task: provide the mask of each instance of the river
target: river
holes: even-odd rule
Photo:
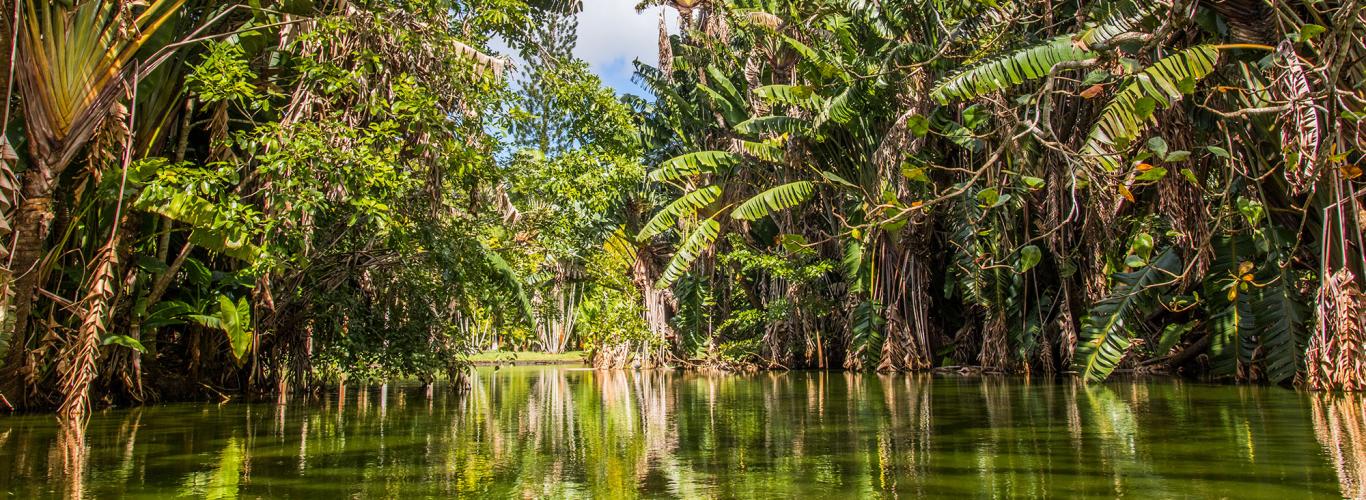
[[[0,490],[10,498],[154,498],[184,496],[199,498],[638,497],[729,498],[1005,497],[1112,498],[1333,498],[1366,496],[1366,415],[1361,398],[1307,394],[1280,388],[1223,386],[1160,378],[1118,381],[1089,387],[1069,380],[804,372],[713,375],[688,372],[601,372],[564,366],[477,368],[466,392],[401,385],[357,387],[331,391],[317,401],[280,404],[173,404],[96,412],[84,429],[63,427],[50,415],[0,416]]]

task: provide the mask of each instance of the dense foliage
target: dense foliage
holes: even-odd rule
[[[464,367],[463,355],[500,341],[538,343],[530,331],[555,331],[562,349],[573,324],[556,315],[554,300],[598,304],[593,315],[631,315],[630,290],[604,291],[576,280],[617,225],[608,220],[624,186],[637,186],[641,177],[631,111],[563,49],[515,82],[509,58],[489,55],[491,39],[531,54],[552,44],[541,36],[548,21],[573,19],[576,4],[514,0],[329,2],[216,2],[185,0],[130,2],[19,0],[4,3],[5,33],[15,40],[3,187],[7,261],[0,394],[17,407],[61,406],[70,415],[84,412],[94,394],[99,403],[288,392],[346,380],[414,377],[429,381]],[[551,147],[532,143],[531,128],[558,130]]]
[[[3,268],[0,394],[16,405],[83,413],[92,403],[289,392],[347,380],[456,375],[470,352],[511,347],[556,352],[585,347],[601,368],[679,363],[724,368],[966,369],[1018,373],[1072,373],[1100,382],[1117,372],[1168,371],[1342,390],[1364,389],[1362,118],[1366,116],[1366,9],[1356,1],[1208,1],[695,0],[649,1],[681,19],[676,34],[660,19],[659,67],[638,63],[637,80],[651,95],[619,97],[573,56],[580,2],[544,0],[208,1],[3,1],[7,91],[0,196]],[[488,48],[510,46],[524,67]]]
[[[657,97],[642,115],[654,189],[671,199],[633,231],[647,244],[670,243],[674,252],[653,277],[673,291],[675,354],[722,364],[912,370],[969,365],[996,372],[1076,373],[1094,382],[1120,371],[1182,371],[1237,379],[1355,391],[1366,381],[1362,353],[1362,125],[1366,15],[1358,2],[1264,2],[1257,0],[1146,2],[1020,2],[731,0],[669,3],[683,18],[678,35],[662,31],[660,67],[641,66],[637,76]]]

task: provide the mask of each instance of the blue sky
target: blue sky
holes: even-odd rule
[[[655,7],[637,14],[634,7],[639,0],[583,0],[584,7],[578,18],[578,43],[574,54],[588,63],[595,73],[601,77],[605,84],[615,89],[620,94],[629,94],[643,95],[645,91],[630,80],[634,70],[632,62],[638,58],[647,64],[658,65],[658,18],[663,7]],[[498,39],[490,43],[495,51],[516,58],[516,54]],[[677,32],[677,14],[669,10],[667,21],[672,31]],[[522,66],[521,61],[515,61],[515,66]]]
[[[584,0],[584,8],[579,16],[578,44],[575,52],[578,57],[588,62],[605,83],[621,93],[643,94],[644,90],[630,81],[634,70],[632,61],[638,58],[647,64],[656,65],[658,57],[658,20],[661,7],[655,7],[637,14],[634,7],[639,0]],[[669,12],[668,22],[672,30],[676,31],[676,13]]]

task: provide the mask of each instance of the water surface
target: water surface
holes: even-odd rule
[[[14,498],[72,497],[323,498],[512,497],[862,498],[866,497],[1331,498],[1366,496],[1366,414],[1361,399],[1304,394],[1277,388],[1214,386],[1164,379],[1118,382],[1088,387],[1068,381],[800,372],[720,375],[674,372],[602,372],[564,367],[477,369],[467,392],[409,386],[352,387],[307,404],[178,404],[97,412],[82,435],[46,415],[0,416],[0,492]]]

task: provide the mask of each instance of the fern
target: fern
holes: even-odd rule
[[[648,174],[649,180],[656,182],[677,181],[704,173],[713,173],[722,168],[735,165],[742,159],[738,156],[724,151],[701,151],[681,155],[665,161],[659,167]]]
[[[755,220],[767,216],[772,212],[784,210],[797,205],[809,199],[814,193],[814,184],[809,181],[796,181],[772,188],[756,195],[737,207],[732,213],[733,218],[744,220]]]
[[[947,104],[952,100],[965,100],[1047,76],[1055,65],[1065,61],[1076,61],[1094,57],[1095,53],[1076,47],[1070,35],[1057,37],[1040,45],[1029,47],[997,58],[962,71],[940,82],[932,91],[932,97],[943,104]]]
[[[664,207],[643,227],[637,237],[637,241],[644,241],[667,230],[675,225],[680,218],[692,216],[700,209],[714,202],[720,197],[722,190],[720,186],[705,186],[680,197]]]
[[[1105,380],[1119,364],[1133,339],[1135,326],[1143,320],[1142,314],[1152,308],[1152,297],[1157,290],[1155,286],[1167,280],[1179,270],[1182,260],[1168,249],[1146,266],[1134,272],[1117,274],[1113,277],[1118,284],[1109,296],[1092,307],[1082,326],[1081,338],[1077,345],[1075,359],[1076,368],[1087,382],[1100,382]]]
[[[1120,90],[1102,112],[1081,150],[1083,155],[1110,171],[1117,170],[1121,159],[1117,152],[1127,147],[1146,126],[1151,119],[1157,106],[1167,107],[1184,95],[1194,91],[1194,84],[1212,72],[1219,55],[1218,49],[1210,45],[1200,45],[1173,54],[1158,61],[1134,76],[1133,81]]]
[[[720,230],[720,224],[716,219],[712,218],[704,221],[689,235],[683,245],[679,247],[658,281],[657,288],[667,288],[680,278],[690,269],[692,265],[716,240]]]

